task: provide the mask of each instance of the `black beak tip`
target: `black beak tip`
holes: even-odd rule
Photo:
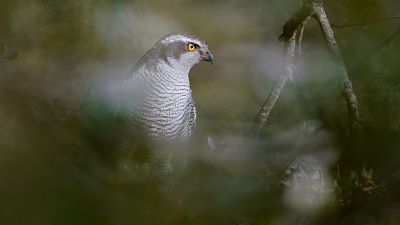
[[[206,52],[202,57],[202,60],[208,62],[213,62],[214,61],[214,57],[213,56],[210,52]]]

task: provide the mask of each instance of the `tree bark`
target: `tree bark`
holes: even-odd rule
[[[280,41],[284,40],[284,62],[279,76],[274,86],[260,110],[256,118],[258,125],[258,129],[257,134],[259,134],[267,122],[271,112],[277,101],[288,79],[291,78],[295,70],[295,64],[297,60],[301,55],[301,46],[304,27],[308,19],[311,17],[315,18],[319,24],[324,36],[328,48],[341,70],[342,90],[341,90],[346,100],[348,112],[348,119],[351,135],[357,135],[360,129],[360,119],[357,99],[353,91],[352,84],[348,76],[346,67],[341,55],[335,39],[334,34],[324,9],[322,0],[306,0],[303,5],[283,27],[283,32],[279,38]]]
[[[310,1],[306,1],[303,5],[303,7],[297,11],[293,17],[285,24],[283,28],[283,32],[279,38],[280,41],[284,41],[284,60],[282,68],[279,76],[266,100],[257,115],[256,120],[258,123],[257,136],[261,133],[262,129],[266,124],[271,112],[275,105],[286,83],[289,78],[291,79],[293,74],[295,70],[295,64],[297,60],[301,55],[301,45],[303,36],[304,28],[306,22],[312,15],[312,8],[310,4],[309,5]]]
[[[295,40],[297,31],[295,31],[292,36],[289,40],[285,41],[284,62],[283,67],[279,76],[275,83],[275,84],[272,90],[263,105],[258,115],[257,114],[257,119],[259,122],[257,134],[260,134],[261,130],[265,125],[271,112],[279,97],[287,81],[292,75],[295,69],[294,61],[296,53],[296,42]]]
[[[346,100],[348,112],[348,119],[350,131],[350,135],[357,135],[360,129],[360,119],[358,106],[358,102],[353,90],[352,84],[348,76],[347,70],[336,41],[334,35],[333,31],[331,27],[328,19],[324,10],[322,1],[315,1],[313,5],[313,16],[317,21],[322,31],[327,45],[335,60],[340,68],[341,73],[342,87],[342,93]]]

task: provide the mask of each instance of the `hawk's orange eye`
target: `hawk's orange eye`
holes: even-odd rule
[[[190,51],[194,51],[196,49],[196,45],[192,43],[189,43],[187,47],[188,50]]]

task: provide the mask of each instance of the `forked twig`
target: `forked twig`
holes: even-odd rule
[[[284,25],[283,29],[283,33],[280,35],[279,40],[284,42],[284,60],[282,68],[279,76],[266,100],[262,106],[255,120],[258,122],[257,136],[261,133],[262,129],[266,124],[271,112],[277,101],[288,79],[291,78],[295,70],[295,64],[298,58],[301,54],[301,45],[305,23],[312,16],[312,12],[309,3],[311,1],[306,1],[301,9],[299,9],[289,21]]]
[[[279,97],[287,81],[293,74],[295,70],[295,65],[296,57],[300,57],[301,53],[301,49],[302,35],[305,23],[312,16],[319,24],[324,36],[328,48],[341,70],[342,90],[341,90],[346,100],[347,104],[350,133],[353,135],[357,134],[360,128],[360,119],[357,99],[353,91],[352,84],[348,76],[346,68],[335,39],[334,34],[324,9],[322,0],[306,0],[304,3],[302,8],[296,12],[294,16],[284,25],[283,32],[279,39],[285,41],[284,48],[284,61],[280,75],[276,81],[274,86],[263,105],[257,116],[258,128],[257,134],[259,134],[268,121],[269,116]]]

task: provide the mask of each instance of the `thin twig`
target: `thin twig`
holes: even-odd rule
[[[280,74],[273,88],[257,116],[257,119],[259,123],[258,128],[257,134],[260,134],[261,130],[265,125],[271,112],[285,85],[287,81],[292,75],[295,69],[294,61],[295,55],[295,40],[296,32],[294,32],[292,38],[285,42],[284,64]]]
[[[302,25],[304,26],[303,22],[304,22],[309,19],[312,14],[312,4],[313,0],[305,0],[303,4],[302,8],[299,9],[288,22],[287,21],[283,27],[283,33],[279,36],[279,40],[281,41],[288,40],[292,37],[296,30]]]
[[[400,15],[393,15],[395,16],[390,16],[376,19],[363,22],[348,24],[340,24],[342,25],[331,24],[331,27],[334,28],[346,28],[358,26],[365,26],[376,23],[384,22],[390,20],[396,20],[400,19]]]
[[[306,22],[307,19],[305,19],[300,25],[297,30],[296,41],[296,52],[295,56],[296,58],[296,62],[300,59],[302,52],[302,44],[304,29]]]
[[[304,4],[302,8],[296,12],[294,16],[284,25],[283,29],[283,33],[280,35],[279,40],[284,40],[284,62],[279,76],[266,100],[262,106],[256,118],[256,120],[258,123],[257,135],[259,135],[262,129],[265,125],[273,108],[275,105],[287,81],[287,80],[291,78],[295,70],[296,57],[301,54],[301,50],[298,50],[301,44],[303,33],[304,26],[307,20],[310,18],[311,14],[310,0],[307,0]]]
[[[348,117],[351,135],[357,135],[360,128],[360,119],[357,99],[353,91],[352,84],[348,76],[347,70],[336,41],[334,35],[333,31],[331,27],[328,19],[325,12],[322,1],[315,1],[313,9],[314,17],[319,24],[324,36],[328,48],[334,57],[341,70],[342,86],[342,93],[346,99],[348,111]]]
[[[352,84],[348,76],[347,70],[334,36],[334,34],[324,9],[322,0],[305,0],[302,8],[298,10],[290,20],[283,26],[283,32],[279,38],[279,40],[285,40],[284,63],[280,75],[276,81],[274,86],[258,114],[256,118],[258,125],[257,135],[259,135],[262,129],[266,124],[270,114],[278,99],[287,81],[293,75],[295,68],[296,58],[300,57],[301,53],[301,49],[302,35],[305,23],[312,16],[317,20],[323,33],[327,46],[341,70],[342,90],[343,95],[346,99],[348,112],[348,117],[350,129],[350,133],[353,137],[357,136],[361,126],[357,99],[353,91]]]

